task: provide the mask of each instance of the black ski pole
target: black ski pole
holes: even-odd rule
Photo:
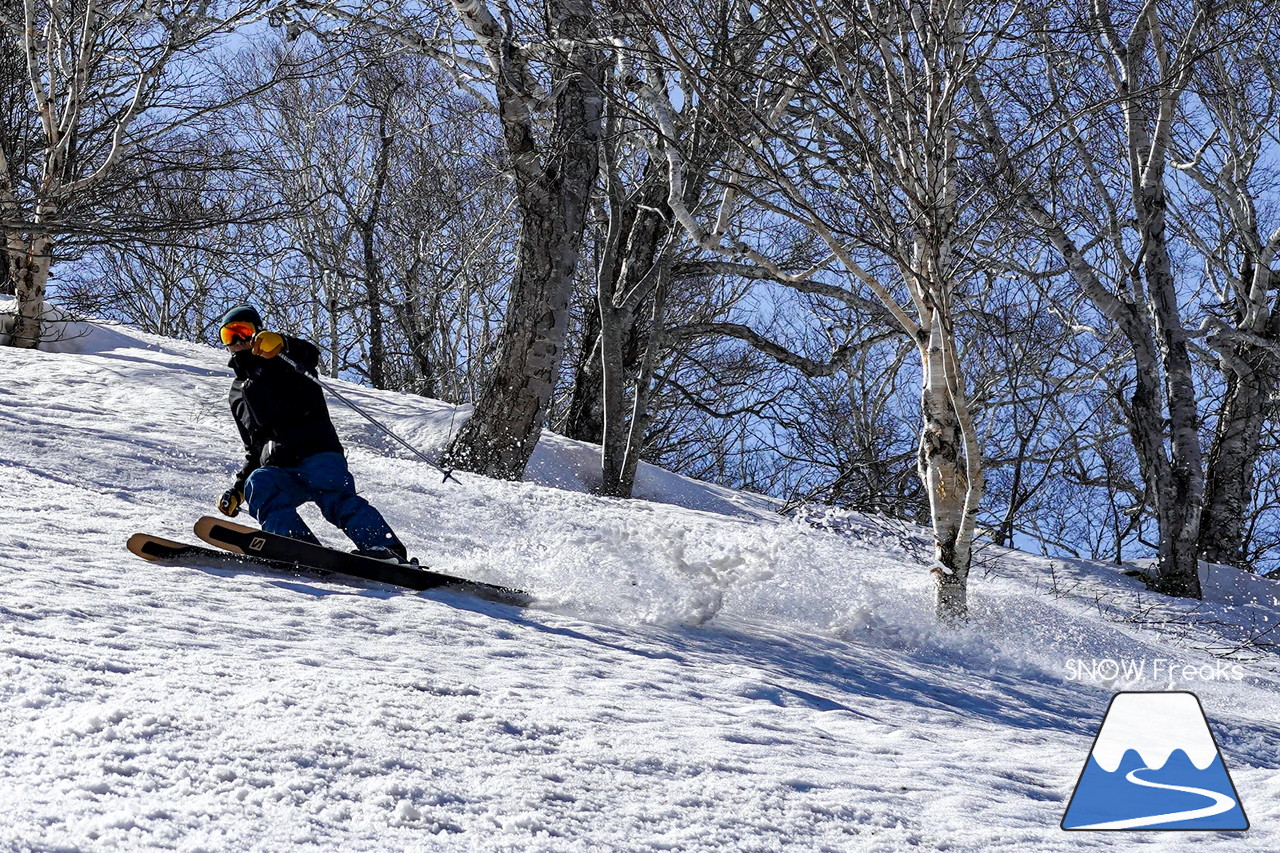
[[[282,353],[277,356],[297,372],[312,381],[325,391],[363,417],[383,432],[430,466],[443,473],[443,483],[452,480],[456,483],[461,483],[453,475],[453,469],[443,469],[435,463],[428,457],[399,436],[331,385],[323,382]]]

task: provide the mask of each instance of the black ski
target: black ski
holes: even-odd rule
[[[292,564],[249,555],[237,554],[231,552],[178,541],[143,533],[134,533],[126,543],[128,550],[137,556],[152,562],[195,564],[206,562],[213,562],[243,564],[249,563],[285,569],[293,568]]]
[[[523,607],[532,602],[532,596],[521,590],[463,579],[416,566],[403,565],[375,559],[289,538],[213,517],[203,517],[195,525],[195,534],[205,542],[241,555],[287,563],[305,569],[317,569],[417,590],[442,588],[464,592],[486,600]]]

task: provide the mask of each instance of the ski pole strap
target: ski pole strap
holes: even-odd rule
[[[444,476],[442,482],[452,480],[456,483],[460,483],[453,475],[453,469],[442,469],[423,453],[403,439],[331,385],[323,382],[317,377],[310,373],[284,354],[275,356],[282,360],[300,374],[309,379],[325,391],[363,417],[385,434],[407,449],[417,457],[437,470],[442,472]]]

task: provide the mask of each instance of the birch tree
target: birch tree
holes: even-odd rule
[[[156,6],[145,2],[89,2],[68,4],[46,0],[8,0],[0,6],[0,36],[20,57],[28,105],[39,122],[31,169],[24,171],[21,162],[10,162],[10,152],[0,148],[0,218],[5,222],[4,237],[9,276],[18,304],[9,343],[30,348],[39,343],[47,284],[59,234],[92,229],[93,212],[134,151],[212,110],[223,93],[203,87],[210,80],[200,72],[200,58],[229,33],[254,21],[267,5],[259,0],[220,3],[198,0]]]
[[[520,220],[516,254],[499,348],[490,376],[475,403],[475,411],[444,452],[444,464],[511,480],[521,477],[546,422],[556,378],[562,362],[572,288],[598,164],[605,57],[593,21],[594,8],[588,0],[549,0],[539,11],[504,6],[501,19],[483,0],[455,0],[454,8],[488,70],[487,81],[493,88]]]
[[[1205,484],[1194,371],[1174,260],[1174,240],[1169,221],[1169,175],[1174,124],[1198,53],[1202,50],[1206,7],[1163,6],[1155,3],[1123,7],[1097,3],[1066,9],[1038,6],[1030,14],[1039,60],[1016,79],[1030,81],[1032,92],[1014,90],[1010,80],[991,80],[989,91],[1001,91],[999,105],[974,86],[986,139],[1008,184],[1010,201],[1059,256],[1102,328],[1122,340],[1127,356],[1114,385],[1126,389],[1125,410],[1145,489],[1143,502],[1153,508],[1159,532],[1152,587],[1172,595],[1200,597],[1196,554]],[[1045,126],[1053,129],[1052,140],[1041,139]]]
[[[1265,422],[1276,414],[1272,399],[1280,379],[1280,270],[1275,269],[1280,242],[1280,219],[1269,201],[1280,188],[1269,165],[1280,151],[1274,131],[1280,116],[1280,71],[1275,64],[1273,47],[1280,35],[1274,4],[1242,3],[1211,23],[1216,49],[1196,61],[1192,90],[1172,138],[1173,168],[1191,184],[1178,194],[1184,206],[1174,225],[1202,259],[1213,297],[1204,317],[1205,340],[1216,358],[1223,385],[1221,402],[1214,413],[1216,424],[1207,454],[1204,511],[1200,526],[1199,551],[1209,561],[1245,567],[1250,517]]]
[[[602,486],[605,495],[630,496],[652,414],[650,404],[659,363],[673,348],[688,347],[688,334],[669,334],[669,325],[686,327],[698,317],[709,319],[725,309],[723,303],[708,299],[712,291],[687,264],[683,267],[683,285],[673,282],[688,239],[672,211],[704,208],[712,198],[711,172],[723,165],[732,148],[733,127],[720,121],[712,104],[703,101],[696,80],[715,79],[727,87],[751,80],[768,33],[765,24],[741,17],[742,5],[734,2],[715,2],[702,7],[687,22],[687,35],[700,46],[696,55],[685,55],[677,67],[665,53],[674,47],[660,39],[665,22],[651,6],[619,4],[610,20],[613,61],[605,78],[605,132],[601,148],[600,205],[605,223],[596,271],[596,313],[590,318],[588,338],[594,357],[575,388],[574,408],[595,414],[596,407],[581,399],[598,400]],[[673,307],[679,320],[667,320]]]
[[[264,168],[276,174],[276,187],[290,212],[277,226],[289,235],[292,251],[303,258],[305,278],[324,310],[315,319],[332,351],[331,370],[351,368],[364,375],[373,387],[386,388],[391,254],[385,243],[392,179],[409,129],[406,120],[411,70],[368,45],[332,57],[324,46],[304,47],[309,73],[276,85],[250,107],[243,124],[266,138]],[[278,65],[283,51],[299,49],[291,45],[275,45],[267,50],[267,69]],[[361,331],[353,340],[337,343],[338,329],[353,325]],[[347,354],[352,348],[361,354],[356,359]]]
[[[981,11],[966,5],[906,2],[867,4],[831,19],[820,9],[799,8],[796,20],[812,33],[831,72],[805,91],[813,106],[814,133],[795,136],[791,146],[801,166],[838,177],[844,198],[860,205],[871,234],[849,234],[880,245],[906,292],[906,301],[892,291],[892,285],[857,260],[845,239],[815,215],[813,220],[846,270],[887,307],[917,349],[921,367],[921,415],[918,472],[928,500],[935,541],[935,575],[938,617],[949,621],[967,614],[967,584],[978,512],[986,481],[955,328],[963,294],[964,258],[968,212],[959,161],[959,124],[965,109],[965,86],[995,42],[990,31],[1001,25],[998,6]],[[861,54],[851,54],[833,26],[840,18],[861,37]],[[799,209],[818,215],[821,195],[808,187]],[[838,151],[825,151],[827,138],[837,143]],[[970,27],[987,30],[985,39]]]
[[[809,270],[786,272],[742,236],[729,233],[730,222],[722,217],[702,221],[675,204],[675,215],[703,251],[772,269],[776,282],[865,311],[870,305],[905,334],[915,347],[921,371],[918,471],[928,500],[936,543],[934,568],[937,614],[947,620],[963,618],[967,611],[967,580],[984,480],[981,451],[970,405],[957,329],[975,256],[973,245],[986,224],[980,193],[971,188],[962,161],[962,130],[970,107],[966,84],[991,60],[1012,11],[1007,6],[901,0],[888,3],[810,3],[795,1],[744,8],[743,15],[770,19],[772,62],[751,87],[703,95],[717,100],[722,120],[742,126],[740,162],[719,172],[726,201],[741,195],[785,218],[802,223],[825,245],[830,257]],[[825,372],[866,343],[855,336],[836,344],[826,365],[789,355],[749,330],[739,330],[745,339],[804,371]],[[765,179],[769,192],[753,186],[743,175]]]
[[[25,61],[17,43],[4,37],[0,42],[0,161],[7,165],[0,173],[0,192],[12,193],[12,189],[4,190],[14,184],[16,176],[28,175],[34,160],[34,144],[38,131],[23,91],[29,85],[26,80]],[[11,266],[8,252],[3,250],[7,243],[0,243],[0,295],[14,295],[15,281],[9,272]],[[20,212],[11,205],[0,204],[0,224],[6,235],[9,229],[18,228]],[[16,0],[0,0],[0,21],[6,16],[12,16],[19,7]]]
[[[601,92],[604,58],[591,0],[552,0],[542,5],[503,3],[494,9],[484,0],[452,0],[455,24],[433,6],[393,9],[372,5],[352,11],[341,4],[302,1],[293,4],[302,16],[285,24],[289,29],[324,29],[324,20],[336,20],[339,30],[370,33],[435,60],[455,76],[458,86],[490,103],[497,116],[519,224],[514,266],[509,283],[502,329],[489,374],[474,403],[474,412],[446,448],[441,460],[449,466],[507,479],[520,479],[546,422],[564,350],[570,300],[599,156]]]

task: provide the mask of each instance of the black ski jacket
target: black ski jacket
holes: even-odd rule
[[[246,450],[245,464],[235,480],[235,487],[243,492],[245,481],[257,468],[267,465],[290,467],[317,453],[344,452],[329,415],[322,388],[315,381],[320,352],[311,342],[284,335],[285,346],[282,353],[310,375],[303,375],[279,357],[267,359],[245,351],[234,353],[229,363],[236,377],[230,389],[229,403]]]

